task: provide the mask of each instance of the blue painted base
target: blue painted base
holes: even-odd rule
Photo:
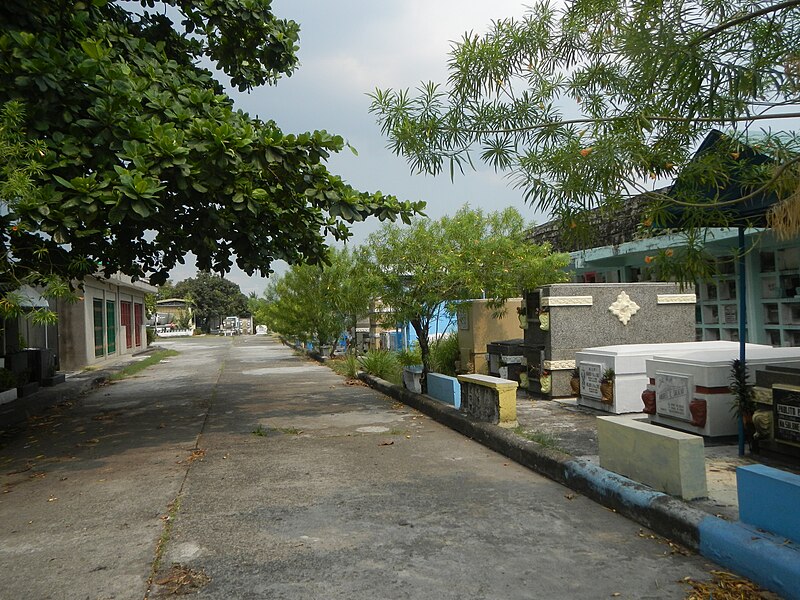
[[[736,468],[740,520],[749,525],[789,539],[800,545],[800,475],[759,464]]]
[[[427,377],[427,394],[432,397],[455,407],[459,410],[461,403],[461,387],[459,381],[454,377],[449,376],[436,373],[429,373]]]

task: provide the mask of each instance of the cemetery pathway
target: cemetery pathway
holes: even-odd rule
[[[349,385],[340,377],[265,337],[195,338],[164,343],[181,354],[137,376],[99,389],[69,405],[59,407],[4,436],[0,454],[0,572],[0,598],[132,599],[172,597],[171,592],[194,591],[202,599],[375,599],[685,598],[690,590],[683,578],[709,579],[714,565],[700,556],[688,556],[628,520],[524,468],[363,385]]]

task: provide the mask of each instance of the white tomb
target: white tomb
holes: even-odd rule
[[[700,342],[665,343],[661,344],[634,344],[597,347],[584,349],[576,353],[576,367],[580,370],[581,382],[578,404],[615,414],[643,412],[642,393],[647,387],[649,381],[646,372],[646,361],[656,356],[680,356],[695,352],[704,353],[714,350],[735,353],[738,357],[739,343],[728,341],[706,341]],[[608,404],[601,401],[600,378],[609,367],[615,371],[613,386],[613,402]],[[747,344],[748,351],[758,345]]]
[[[668,426],[686,432],[709,437],[731,436],[738,434],[738,425],[733,407],[734,399],[728,387],[731,380],[732,361],[739,358],[738,343],[735,350],[712,349],[707,351],[667,356],[659,355],[647,360],[646,371],[648,382],[647,389],[655,392],[655,413],[649,415],[650,422]],[[746,364],[751,385],[755,383],[755,371],[767,365],[800,363],[800,348],[778,347],[747,344],[746,353]],[[692,404],[706,404],[699,411]],[[698,419],[698,414],[706,417]]]

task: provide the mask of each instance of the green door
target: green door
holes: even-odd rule
[[[106,323],[107,345],[107,353],[110,355],[116,353],[116,348],[115,305],[115,301],[111,300],[106,300]]]
[[[103,302],[101,299],[93,299],[93,319],[94,341],[95,346],[94,351],[95,357],[102,357],[104,353]]]

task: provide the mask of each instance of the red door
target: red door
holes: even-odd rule
[[[144,323],[143,316],[143,304],[137,302],[134,306],[134,322],[135,342],[137,347],[142,345],[141,333],[141,329]]]
[[[129,302],[121,302],[120,305],[121,312],[120,313],[121,325],[126,328],[126,348],[132,348],[132,304]]]

